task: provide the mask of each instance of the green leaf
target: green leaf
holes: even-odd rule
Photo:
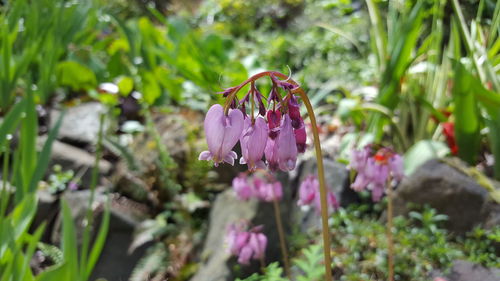
[[[145,100],[147,104],[152,105],[161,95],[161,90],[153,74],[148,72],[144,72],[142,79],[143,78],[142,84],[144,99]]]
[[[454,80],[455,84],[452,91],[453,99],[455,106],[454,114],[455,118],[455,135],[458,148],[458,154],[461,159],[474,166],[480,147],[480,113],[478,109],[476,100],[472,86],[474,79],[471,75],[470,76],[465,68],[460,62],[456,62],[455,67],[455,75]]]
[[[109,201],[104,212],[103,218],[100,225],[98,233],[93,246],[89,255],[87,263],[87,268],[83,269],[85,272],[82,280],[88,280],[97,261],[100,255],[105,244],[109,228],[110,218],[110,214]]]
[[[421,140],[414,144],[404,155],[404,165],[405,175],[409,176],[422,164],[427,161],[434,158],[440,158],[445,156],[449,154],[450,150],[446,144],[442,142],[430,140]]]
[[[17,126],[25,109],[26,100],[24,99],[13,106],[7,114],[2,122],[0,126],[0,149],[3,150],[3,148],[8,139],[7,138],[8,135],[13,133]]]
[[[134,82],[132,78],[127,76],[123,76],[118,79],[117,84],[119,88],[119,91],[121,95],[126,96],[132,92],[134,86]]]
[[[61,247],[64,257],[65,262],[69,270],[70,278],[64,280],[72,280],[76,281],[80,280],[80,275],[78,269],[78,263],[77,246],[75,228],[72,215],[68,204],[64,199],[61,202],[63,218],[62,223],[62,236]]]
[[[94,73],[87,67],[75,61],[65,61],[59,63],[56,68],[57,80],[60,85],[69,87],[73,90],[86,90],[94,88],[97,86],[97,80]]]

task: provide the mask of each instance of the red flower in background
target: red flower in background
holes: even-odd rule
[[[452,122],[442,122],[441,125],[443,128],[443,132],[446,138],[446,140],[451,151],[451,152],[453,155],[457,155],[458,151],[458,145],[457,147],[454,131],[454,123]]]

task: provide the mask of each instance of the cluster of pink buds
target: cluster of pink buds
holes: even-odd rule
[[[275,200],[280,200],[283,194],[282,187],[281,183],[273,179],[260,177],[257,173],[253,174],[251,177],[246,175],[246,173],[242,173],[233,179],[232,184],[233,189],[238,199],[243,200],[247,200],[251,198],[256,198],[263,201],[267,202],[271,202]]]
[[[396,181],[401,181],[404,176],[403,165],[403,161],[402,157],[391,150],[387,148],[381,148],[377,150],[372,146],[369,145],[360,150],[353,150],[351,156],[350,167],[358,172],[355,180],[351,186],[354,190],[359,191],[366,189],[371,190],[373,201],[379,201],[384,193],[384,188],[388,181],[389,177]]]
[[[218,104],[213,105],[208,111],[204,121],[204,128],[209,151],[203,151],[199,156],[199,160],[212,160],[216,166],[223,161],[232,165],[239,156],[232,150],[239,140],[242,153],[239,163],[247,165],[250,171],[260,168],[268,168],[272,171],[280,170],[289,172],[295,168],[298,153],[303,153],[306,148],[306,132],[303,119],[300,113],[300,105],[293,92],[297,86],[286,81],[281,80],[270,74],[272,85],[271,93],[265,98],[259,91],[255,85],[255,81],[251,80],[249,92],[238,102],[236,94],[248,81],[238,86],[229,88],[222,92],[223,96],[227,99],[225,107]]]
[[[246,265],[249,264],[250,259],[259,260],[263,259],[265,255],[265,251],[267,246],[267,238],[262,232],[262,226],[258,226],[254,227],[247,231],[248,227],[246,223],[239,223],[230,225],[227,232],[226,238],[229,248],[231,254],[238,257],[238,263]]]
[[[308,206],[313,205],[319,214],[321,210],[320,199],[319,187],[320,188],[318,179],[313,175],[309,175],[306,179],[301,182],[299,189],[299,197],[298,206]],[[332,191],[328,190],[327,193],[327,201],[328,209],[329,213],[339,208],[339,204],[336,197]]]

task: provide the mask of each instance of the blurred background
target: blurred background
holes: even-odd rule
[[[413,0],[409,1],[349,0],[106,0],[0,0],[0,118],[1,182],[0,197],[0,280],[135,280],[214,280],[283,281],[277,232],[270,204],[256,201],[238,202],[230,188],[232,179],[245,169],[241,165],[216,167],[197,158],[206,147],[203,126],[204,115],[211,105],[225,101],[218,92],[239,84],[258,71],[275,70],[291,76],[306,91],[318,117],[328,183],[342,207],[330,217],[334,280],[386,280],[385,200],[373,203],[368,192],[355,193],[350,187],[354,174],[348,168],[351,150],[372,143],[388,146],[404,157],[405,178],[396,189],[395,202],[396,280],[500,280],[498,255],[500,251],[500,46],[500,2],[495,0]],[[310,138],[307,152],[299,158],[296,171],[277,174],[285,190],[280,206],[292,263],[292,280],[323,280],[319,215],[296,205],[299,182],[317,170]],[[270,241],[263,270],[258,262],[244,267],[228,254],[224,238],[228,224],[242,218],[256,225],[263,224]],[[272,84],[258,83],[259,90],[267,97]]]

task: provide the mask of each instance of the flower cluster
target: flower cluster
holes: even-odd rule
[[[360,150],[353,150],[351,156],[350,167],[358,172],[357,177],[351,186],[354,190],[359,191],[366,189],[371,190],[372,194],[372,199],[375,201],[379,201],[384,193],[384,188],[390,176],[394,180],[399,181],[404,177],[403,166],[403,161],[402,157],[391,150],[387,148],[381,148],[376,150],[371,146],[369,145]]]
[[[318,179],[313,175],[309,175],[306,179],[301,182],[299,189],[299,198],[298,205],[300,206],[313,205],[318,213],[321,211],[320,198],[319,188],[320,188]],[[336,198],[334,193],[329,190],[327,192],[327,201],[328,209],[329,213],[339,208],[339,204]]]
[[[262,226],[256,226],[246,232],[247,226],[244,222],[239,224],[233,224],[229,226],[226,237],[226,240],[228,244],[230,253],[233,255],[238,257],[238,263],[246,265],[249,264],[250,259],[260,260],[264,258],[267,245],[267,238],[262,232]]]
[[[282,190],[282,186],[280,182],[273,180],[269,181],[255,174],[251,177],[248,177],[245,173],[241,173],[239,176],[234,178],[232,182],[232,187],[235,192],[238,199],[243,200],[247,200],[251,198],[256,198],[263,201],[267,202],[271,202],[275,200],[280,200],[283,194]]]
[[[236,93],[242,86],[228,88],[221,93],[227,98],[226,107],[216,104],[209,109],[205,118],[204,128],[209,151],[203,151],[199,156],[199,160],[213,160],[216,167],[220,163],[224,162],[233,165],[238,156],[233,149],[239,140],[242,155],[238,163],[247,165],[249,170],[253,171],[258,168],[268,168],[273,171],[279,170],[290,171],[295,168],[298,153],[303,153],[306,148],[306,132],[303,119],[301,115],[299,102],[292,92],[297,86],[271,76],[272,89],[267,99],[265,99],[252,81],[249,91],[240,102],[236,99]],[[280,90],[287,92],[283,98],[280,94]]]

